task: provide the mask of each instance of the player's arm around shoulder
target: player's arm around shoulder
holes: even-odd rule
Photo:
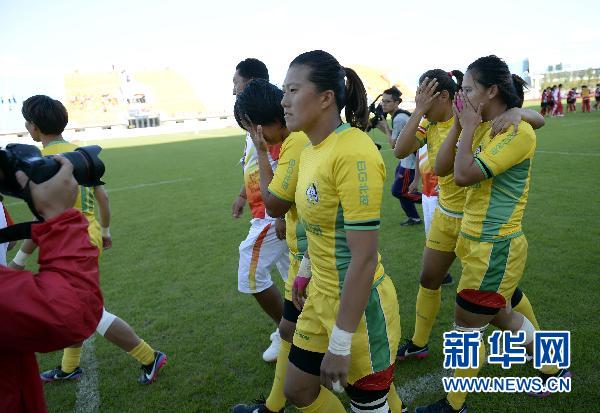
[[[475,158],[479,164],[487,179],[500,174],[512,167],[533,158],[536,146],[536,135],[531,125],[525,121],[521,121],[517,130],[513,127],[500,135],[494,137],[491,141]]]

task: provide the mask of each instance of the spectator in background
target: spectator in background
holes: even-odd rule
[[[419,180],[416,170],[416,154],[412,153],[399,161],[396,169],[394,180],[392,187],[392,195],[399,199],[402,208],[407,216],[407,220],[400,225],[404,226],[421,224],[421,220],[417,210],[415,204],[421,201],[421,194],[418,192],[412,192],[408,189],[412,183]],[[407,111],[400,109],[399,106],[402,101],[401,97],[401,93],[395,86],[384,91],[381,103],[385,115],[391,114],[392,120],[392,129],[390,130],[386,119],[381,120],[377,126],[387,137],[390,144],[393,149],[400,133],[406,124],[411,114]]]
[[[562,95],[562,84],[559,84],[557,88],[555,88],[553,92],[553,96],[555,103],[554,109],[553,112],[553,116],[557,116],[561,117],[565,115],[563,114]]]
[[[550,88],[551,87],[548,88],[547,97],[547,115],[552,115],[554,108],[555,103],[554,98],[554,91],[556,87],[557,86],[553,86]]]
[[[541,101],[541,109],[540,113],[542,116],[546,116],[547,112],[548,104],[548,91],[546,87],[542,92]]]
[[[576,92],[576,88],[573,88],[568,91],[567,98],[567,112],[576,112],[576,96],[577,96]]]
[[[595,102],[594,106],[595,110],[598,110],[600,105],[600,83],[598,83],[596,84],[595,95]]]
[[[582,102],[582,112],[590,112],[590,91],[587,85],[583,85],[582,88],[581,92]]]

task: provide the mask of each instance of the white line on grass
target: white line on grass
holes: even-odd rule
[[[162,181],[155,182],[149,183],[145,183],[124,187],[117,188],[113,189],[107,189],[107,192],[111,193],[123,191],[127,190],[131,190],[149,187],[175,183],[191,181],[193,178],[181,178],[181,179]],[[8,207],[25,204],[24,201],[19,201],[15,202],[4,204]]]
[[[191,181],[193,178],[182,178],[179,179],[149,183],[144,183],[130,186],[112,189],[107,189],[107,192],[111,193],[116,192],[122,191],[142,188],[162,185],[182,182]]]
[[[585,156],[589,156],[596,157],[600,156],[600,153],[590,152],[591,153],[577,152],[572,152],[556,151],[552,151],[536,150],[536,153],[550,154],[565,155]]]
[[[77,385],[76,400],[74,411],[76,413],[95,413],[99,411],[99,397],[98,386],[97,363],[95,355],[95,347],[94,345],[95,335],[93,335],[84,342],[82,350],[82,363],[85,367],[85,372]]]
[[[421,376],[400,386],[396,387],[396,389],[404,405],[408,405],[413,403],[418,396],[425,394],[431,394],[440,393],[443,391],[442,384],[442,377],[451,375],[451,370],[441,370],[436,372]]]

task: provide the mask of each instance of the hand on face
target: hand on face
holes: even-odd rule
[[[430,110],[435,98],[441,93],[436,91],[438,84],[437,79],[433,79],[425,78],[417,90],[415,98],[416,107],[416,111],[423,114],[427,113]]]
[[[263,135],[262,125],[254,125],[247,116],[242,120],[242,124],[247,132],[248,131],[257,150],[258,151],[262,151],[266,152],[268,150],[267,143]]]
[[[474,129],[481,123],[482,119],[481,113],[483,108],[483,103],[480,103],[476,109],[466,96],[462,90],[457,92],[458,97],[462,103],[462,108],[461,105],[457,105],[457,100],[456,98],[453,104],[453,113],[458,120],[462,129]]]

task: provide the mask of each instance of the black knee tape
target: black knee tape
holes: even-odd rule
[[[456,304],[465,310],[476,314],[487,315],[494,315],[499,312],[499,308],[488,307],[468,301],[463,298],[458,294],[456,297]]]
[[[311,375],[320,376],[320,369],[324,354],[310,351],[302,349],[294,345],[292,345],[289,355],[288,360],[298,368],[303,371]]]
[[[513,308],[517,306],[521,301],[523,297],[523,292],[517,287],[514,292],[511,298],[511,307]]]
[[[301,311],[298,310],[292,302],[288,300],[284,300],[283,313],[283,317],[284,319],[293,323],[296,324]]]

